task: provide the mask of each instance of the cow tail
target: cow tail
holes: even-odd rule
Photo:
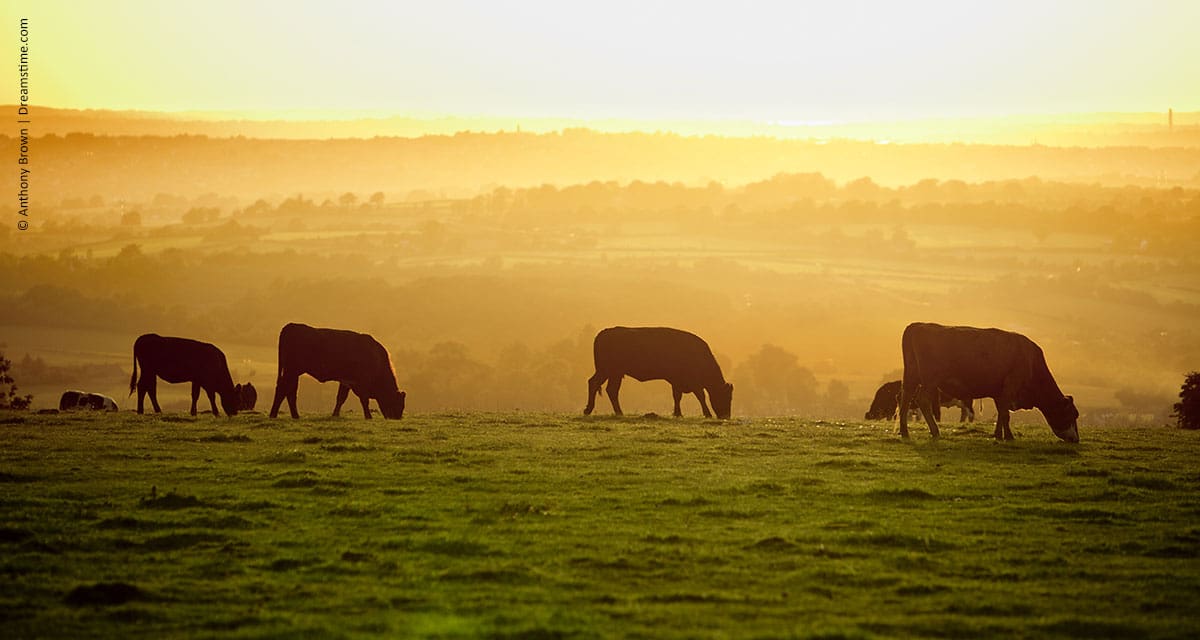
[[[920,379],[920,366],[914,343],[914,336],[912,336],[913,326],[909,325],[902,333],[902,358],[903,370],[900,394],[898,398],[898,412],[902,415],[908,410],[908,406],[915,401]],[[938,402],[935,397],[932,402]]]
[[[131,376],[130,382],[129,395],[132,395],[136,388],[137,377],[138,373],[138,365],[136,351],[136,342],[135,344],[134,350],[133,365],[133,372]]]

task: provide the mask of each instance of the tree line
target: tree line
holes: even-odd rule
[[[293,193],[299,188],[318,193],[370,193],[433,189],[467,196],[496,184],[520,187],[547,184],[567,185],[598,180],[703,183],[711,180],[731,184],[745,183],[784,171],[819,172],[843,182],[869,175],[882,184],[910,184],[932,176],[975,182],[1040,176],[1046,179],[1123,184],[1196,186],[1200,180],[1200,147],[1100,147],[1096,148],[962,144],[879,144],[869,141],[835,140],[787,140],[763,137],[733,138],[652,133],[601,133],[579,128],[550,133],[477,133],[399,138],[307,140],[273,140],[192,136],[101,136],[83,133],[37,137],[39,181],[43,193],[78,199],[102,193],[109,200],[143,201],[161,192],[192,197],[213,191],[244,198]],[[0,149],[15,149],[18,139],[0,135]]]

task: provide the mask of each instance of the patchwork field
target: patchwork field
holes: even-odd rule
[[[257,413],[232,418],[122,414],[104,416],[0,414],[0,611],[6,637],[355,637],[375,635],[442,638],[765,637],[827,638],[926,637],[1187,638],[1200,634],[1200,471],[1198,434],[1171,429],[1081,429],[1081,445],[1059,443],[1046,426],[1021,426],[1016,443],[994,444],[988,425],[947,427],[937,442],[920,429],[909,442],[894,436],[894,425],[774,419],[705,420],[517,413],[419,414],[395,421],[316,417],[272,421]]]

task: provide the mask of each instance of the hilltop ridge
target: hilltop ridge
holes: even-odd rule
[[[1010,145],[1200,147],[1200,112],[1174,112],[1171,127],[1166,113],[1029,114],[1020,116],[879,121],[731,120],[659,120],[556,118],[495,115],[451,115],[305,110],[283,113],[223,111],[160,112],[156,111],[87,109],[83,110],[39,106],[32,109],[35,135],[82,133],[112,136],[162,136],[193,135],[271,139],[301,139],[407,137],[454,134],[460,132],[520,132],[543,133],[582,128],[602,133],[662,132],[688,136],[763,137],[797,140],[871,140],[898,143],[965,143]],[[14,112],[16,105],[4,105],[1,109]]]

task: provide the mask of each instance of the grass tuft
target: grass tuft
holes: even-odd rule
[[[176,493],[174,489],[159,497],[152,488],[151,496],[138,499],[140,508],[163,510],[174,510],[194,508],[204,506],[200,500],[194,496]]]
[[[253,441],[249,437],[243,434],[238,434],[230,435],[217,433],[199,438],[199,442],[230,443],[248,443]]]

